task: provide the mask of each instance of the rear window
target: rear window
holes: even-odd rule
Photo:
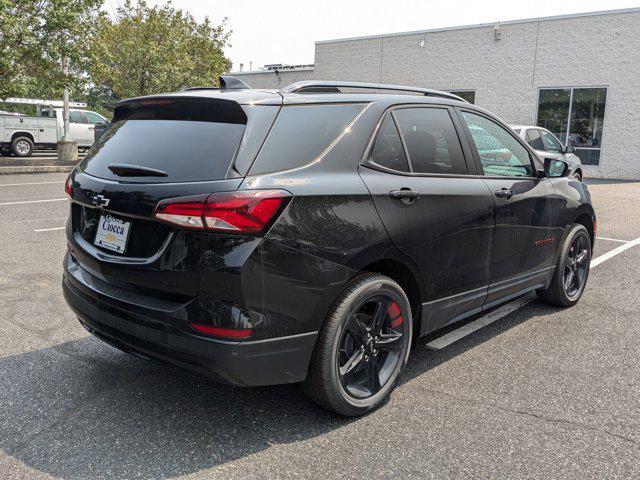
[[[184,103],[179,100],[155,104],[151,100],[146,104],[126,105],[115,111],[113,123],[94,146],[80,164],[80,168],[88,174],[101,178],[134,182],[183,182],[224,179],[245,131],[246,117],[239,105],[225,105],[221,108],[212,102],[203,101],[197,106],[193,100]],[[129,176],[124,178],[116,175],[107,167],[112,164],[127,164],[156,169],[167,173],[166,177]],[[237,106],[238,113],[233,112]]]
[[[253,175],[285,170],[303,166],[308,164],[319,158],[364,108],[364,104],[324,104],[316,105],[288,106],[283,108],[277,118],[276,122],[250,172]]]

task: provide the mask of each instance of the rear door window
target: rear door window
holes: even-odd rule
[[[364,108],[365,104],[323,104],[321,105],[296,105],[283,107],[262,149],[250,171],[251,175],[287,170],[308,165],[321,157],[338,137],[345,132],[347,128],[355,118]]]
[[[223,105],[199,99],[156,105],[126,106],[116,110],[113,123],[106,131],[80,164],[80,168],[88,174],[102,178],[132,182],[185,182],[224,179],[245,131],[246,116],[239,105],[233,102],[227,102]],[[112,164],[128,164],[156,169],[167,173],[167,177],[118,177],[108,167]]]
[[[87,123],[83,117],[81,112],[77,111],[70,111],[69,114],[69,122],[72,123]]]
[[[545,150],[545,146],[541,137],[538,129],[528,129],[526,134],[527,138],[527,143],[536,150]]]
[[[387,114],[381,126],[373,147],[370,160],[377,165],[393,170],[401,172],[409,172],[409,167],[403,146],[397,129],[395,123],[391,114]]]
[[[459,140],[448,110],[444,108],[402,108],[394,111],[401,134],[405,142],[413,173],[460,174],[467,174],[468,172]]]

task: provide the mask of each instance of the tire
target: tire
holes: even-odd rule
[[[395,387],[407,361],[411,346],[413,333],[413,322],[409,300],[400,286],[390,278],[379,274],[365,273],[356,277],[345,287],[328,313],[319,335],[310,363],[308,374],[303,386],[305,393],[320,406],[341,415],[352,417],[362,415],[377,408],[387,401],[391,392]],[[369,329],[373,324],[377,324],[376,328]],[[382,312],[377,317],[374,312]]]
[[[11,144],[11,150],[14,155],[20,157],[28,157],[32,155],[34,149],[34,145],[32,140],[28,137],[24,136],[19,136],[14,138]]]
[[[584,226],[579,224],[572,224],[564,237],[552,280],[548,288],[537,290],[538,298],[546,303],[562,307],[570,307],[577,303],[582,295],[588,279],[591,256],[591,240],[588,232]],[[574,278],[568,288],[569,277]],[[573,276],[568,272],[573,270]]]

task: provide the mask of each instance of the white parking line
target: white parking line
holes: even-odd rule
[[[630,241],[626,240],[617,239],[605,237],[596,237],[596,239],[601,240],[617,242],[623,243],[627,243]]]
[[[589,267],[593,268],[607,260],[623,252],[632,247],[640,244],[640,237],[637,238],[622,245],[592,260]]]
[[[427,343],[426,346],[431,349],[440,350],[478,330],[521,308],[536,299],[536,294],[532,292],[506,304],[479,318]],[[636,245],[640,245],[640,237],[630,241],[627,241],[622,245],[590,261],[590,268],[593,268]]]
[[[16,221],[6,222],[10,225],[17,224],[40,222],[58,220],[62,220],[68,218],[66,217],[50,217],[48,218],[32,219]]]
[[[0,184],[0,187],[23,186],[26,185],[36,185],[57,184],[63,184],[66,182],[56,181],[50,181],[48,182],[34,182],[18,183],[4,184]]]
[[[62,230],[66,228],[65,226],[61,226],[63,227],[58,227],[42,229],[34,229],[34,232],[46,232],[51,231]]]
[[[46,199],[42,200],[24,201],[10,202],[0,203],[0,206],[10,205],[27,204],[37,203],[52,202],[65,201],[68,199],[66,198],[60,198],[56,199]]]

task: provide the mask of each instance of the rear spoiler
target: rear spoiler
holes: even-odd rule
[[[115,106],[113,122],[129,119],[164,120],[178,120],[246,124],[247,120],[246,114],[240,105],[235,101],[218,98],[197,97],[189,96],[168,96],[164,95],[155,97],[151,96],[131,99],[120,102]]]

